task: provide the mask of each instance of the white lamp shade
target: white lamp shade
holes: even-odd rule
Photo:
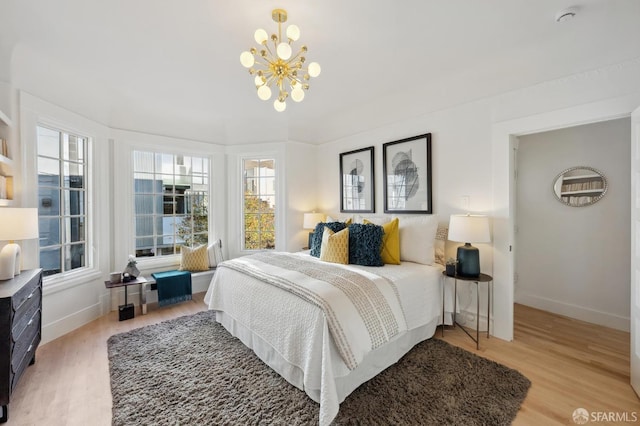
[[[320,213],[316,213],[314,212],[312,213],[305,213],[304,215],[303,226],[304,229],[315,229],[316,225],[324,220],[324,214]]]
[[[308,68],[308,72],[311,77],[317,77],[319,76],[321,72],[321,68],[319,64],[317,62],[313,62],[309,64]]]
[[[285,111],[286,107],[286,102],[282,102],[278,100],[280,99],[276,99],[274,102],[274,107],[276,111],[281,112]]]
[[[278,44],[276,51],[278,57],[284,60],[288,60],[291,56],[292,54],[292,50],[291,46],[287,43],[285,42],[281,42],[283,43]]]
[[[298,26],[294,25],[289,25],[286,31],[286,34],[288,38],[294,41],[298,40],[300,36],[300,30]]]
[[[489,221],[487,216],[479,215],[451,215],[449,224],[448,237],[449,241],[454,241],[468,243],[485,243],[491,241],[489,226]]]
[[[37,208],[0,208],[0,241],[9,241],[18,240],[35,239],[39,237],[38,222],[38,212]]]
[[[247,68],[249,68],[253,66],[255,62],[254,56],[249,52],[245,51],[241,53],[240,57],[240,61],[243,66]]]
[[[293,101],[297,102],[301,102],[304,98],[305,94],[303,90],[300,86],[299,84],[295,86],[297,87],[291,91],[291,97]]]
[[[261,86],[257,89],[257,93],[258,97],[262,100],[267,100],[271,97],[272,93],[271,89],[268,86],[264,85],[262,86]]]
[[[262,44],[268,40],[268,36],[267,32],[263,29],[257,29],[254,34],[254,38],[255,40],[258,44]]]

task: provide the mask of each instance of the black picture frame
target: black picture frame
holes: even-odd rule
[[[432,195],[432,177],[431,132],[422,135],[411,137],[383,144],[384,213],[404,213],[433,214]]]
[[[375,213],[374,146],[369,147],[343,153],[339,154],[340,164],[340,197],[341,201],[340,208],[340,212],[359,213]]]

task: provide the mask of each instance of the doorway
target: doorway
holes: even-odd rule
[[[631,122],[628,117],[519,136],[516,152],[515,231],[515,302],[549,312],[624,331],[629,331],[630,257],[630,161]],[[583,168],[581,176],[590,176],[599,170],[606,178],[582,182],[588,178],[568,179],[565,188],[566,195],[564,201],[557,197],[553,189],[556,177],[566,169],[578,167],[590,167],[595,170]],[[605,182],[609,189],[597,202],[581,207],[568,206],[579,202],[590,203],[596,186],[604,189]]]
[[[496,123],[492,127],[492,158],[493,192],[494,207],[493,212],[493,249],[494,255],[493,276],[496,283],[494,296],[493,335],[509,342],[513,339],[514,272],[515,212],[515,181],[513,151],[519,136],[601,121],[627,117],[640,103],[640,94],[637,95],[615,98],[527,117]]]

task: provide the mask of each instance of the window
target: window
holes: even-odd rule
[[[244,195],[243,200],[244,228],[244,250],[275,249],[275,205],[276,201],[275,178],[275,159],[243,159],[243,185]]]
[[[181,245],[195,246],[208,243],[209,160],[205,158],[152,152],[134,151],[134,159],[135,251],[136,257],[173,255],[178,253]]]
[[[40,266],[46,275],[58,274],[87,266],[87,252],[88,248],[87,237],[88,222],[87,211],[87,180],[88,172],[87,155],[89,138],[38,125],[37,132],[37,166],[38,188],[39,242]]]

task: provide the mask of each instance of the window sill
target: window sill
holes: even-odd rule
[[[80,271],[75,271],[62,274],[56,274],[56,275],[43,278],[43,295],[55,294],[56,293],[67,290],[74,287],[86,284],[101,278],[101,274],[98,270],[86,268]]]

